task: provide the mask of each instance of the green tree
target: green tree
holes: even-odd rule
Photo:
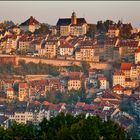
[[[88,72],[90,67],[89,63],[85,61],[83,61],[82,63],[81,61],[82,70],[86,76],[88,76]]]

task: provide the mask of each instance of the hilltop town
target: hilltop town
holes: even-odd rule
[[[139,137],[140,127],[140,123],[139,119],[140,115],[140,29],[134,27],[129,23],[123,23],[120,19],[116,24],[113,20],[99,21],[95,24],[88,23],[85,18],[81,18],[77,17],[75,12],[68,18],[59,18],[55,26],[39,22],[38,20],[31,16],[26,21],[19,24],[15,24],[12,22],[6,22],[0,23],[0,125],[8,128],[11,122],[39,124],[45,116],[48,120],[61,112],[73,114],[74,116],[83,113],[87,115],[98,115],[105,121],[110,119],[117,123],[127,131],[132,137],[137,138]]]

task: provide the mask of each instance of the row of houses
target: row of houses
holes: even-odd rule
[[[74,105],[70,105],[65,103],[53,104],[47,101],[39,102],[40,101],[28,102],[18,102],[13,106],[8,107],[8,104],[1,104],[0,107],[0,118],[3,118],[3,121],[0,122],[0,125],[4,126],[6,129],[9,125],[9,122],[11,122],[26,123],[24,124],[30,123],[37,124],[42,121],[44,117],[48,119],[49,120],[50,118],[55,116],[61,112],[73,114],[74,116],[78,115],[82,113],[86,114],[86,117],[90,115],[94,116],[95,115],[99,115],[102,119],[104,121],[108,121],[106,120],[111,119],[116,122],[122,126],[127,130],[131,129],[133,125],[134,121],[133,117],[127,113],[123,112],[119,110],[119,104],[121,100],[121,98],[122,97],[107,90],[105,91],[104,91],[99,94],[97,93],[95,98],[91,104],[88,104],[84,102],[78,102]]]
[[[109,61],[115,61],[120,60],[123,58],[130,59],[135,62],[136,65],[140,60],[140,57],[139,40],[135,40],[131,39],[127,40],[121,40],[117,38],[111,39],[107,39],[103,41],[99,40],[93,40],[89,39],[85,36],[74,37],[72,36],[62,37],[58,37],[52,36],[54,37],[43,35],[35,35],[31,36],[25,35],[17,36],[9,35],[0,40],[0,53],[3,54],[12,54],[29,55],[27,54],[36,55],[41,57],[52,58],[57,58],[62,57],[63,59],[68,58],[78,60],[93,61],[98,62],[102,60]],[[129,56],[134,57],[134,60],[129,57]]]

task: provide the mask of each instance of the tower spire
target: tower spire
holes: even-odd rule
[[[71,21],[72,24],[77,24],[77,22],[76,13],[74,12],[72,12]]]

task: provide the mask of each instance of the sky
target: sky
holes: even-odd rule
[[[97,21],[101,20],[105,21],[107,18],[116,22],[120,19],[122,19],[124,23],[132,23],[132,26],[140,28],[140,2],[138,1],[0,1],[0,21],[8,20],[12,20],[16,23],[20,23],[25,21],[26,20],[31,16],[35,17],[36,19],[42,23],[48,23],[52,25],[56,24],[58,19],[60,18],[71,17],[71,12],[72,14],[73,10],[76,12],[77,17],[84,17],[88,23],[97,23]]]

